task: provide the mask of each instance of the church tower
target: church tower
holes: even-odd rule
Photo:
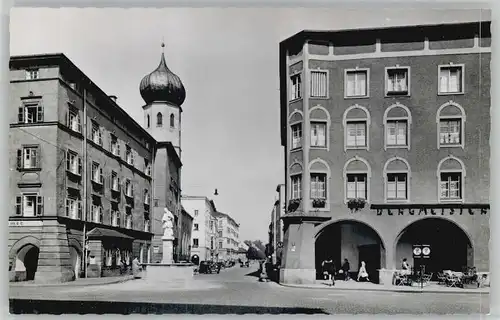
[[[164,52],[162,51],[160,63],[158,67],[152,72],[144,77],[140,83],[140,93],[145,103],[143,107],[144,113],[144,126],[149,133],[159,142],[170,142],[174,147],[180,159],[181,157],[181,116],[182,110],[181,106],[185,99],[186,95],[185,89],[179,77],[168,68],[166,64]],[[162,48],[164,48],[164,43],[161,44]]]
[[[152,230],[154,237],[152,242],[154,249],[152,255],[153,261],[170,261],[173,252],[166,252],[164,257],[162,236],[163,232],[161,220],[166,208],[174,214],[174,257],[178,255],[183,250],[181,241],[182,237],[181,204],[181,116],[182,110],[181,106],[185,99],[186,95],[185,89],[179,77],[172,72],[167,66],[164,53],[162,48],[161,60],[157,68],[142,79],[140,83],[140,93],[145,103],[143,107],[144,113],[144,128],[157,142],[152,173],[153,177],[153,185]]]

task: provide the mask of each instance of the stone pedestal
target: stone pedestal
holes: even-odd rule
[[[162,264],[172,264],[173,262],[173,238],[169,238],[163,237],[162,240],[163,245],[162,258]]]

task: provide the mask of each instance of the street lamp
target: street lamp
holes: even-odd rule
[[[216,187],[214,194],[216,197],[218,195],[218,191]]]

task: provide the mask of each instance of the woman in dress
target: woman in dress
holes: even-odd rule
[[[366,266],[364,261],[362,261],[361,264],[361,266],[358,273],[357,281],[359,282],[361,278],[362,281],[369,281],[368,274],[366,270]]]

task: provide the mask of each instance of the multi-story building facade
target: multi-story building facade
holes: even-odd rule
[[[174,260],[189,260],[192,218],[181,206],[180,160],[181,106],[185,98],[185,90],[179,78],[167,68],[163,52],[158,68],[143,78],[140,84],[140,93],[146,103],[143,107],[145,118],[144,129],[120,108],[114,96],[108,96],[97,86],[63,54],[53,54],[12,57],[10,63],[11,75],[10,116],[10,187],[13,210],[9,215],[9,267],[11,280],[68,281],[81,276],[96,277],[120,274],[119,261],[130,264],[134,255],[142,262],[162,262],[162,219],[165,208],[175,214]]]
[[[221,261],[233,260],[237,260],[237,254],[239,246],[239,224],[231,217],[227,214],[220,212],[215,212],[214,216],[216,217],[217,223],[217,260]]]
[[[214,202],[203,196],[182,196],[182,205],[194,216],[192,228],[191,253],[191,257],[197,256],[199,261],[208,260],[213,260],[215,257],[215,253],[217,241],[217,237],[216,226],[217,220],[214,215],[216,211]]]
[[[303,283],[315,281],[323,259],[332,258],[339,268],[344,258],[349,260],[353,272],[357,271],[361,261],[365,261],[372,278],[377,278],[378,269],[393,270],[400,266],[403,258],[417,264],[412,258],[412,245],[424,244],[431,245],[430,258],[425,261],[427,271],[435,273],[444,269],[459,271],[464,267],[476,267],[478,271],[489,271],[488,243],[489,239],[490,77],[491,41],[490,22],[466,23],[336,31],[303,31],[280,43],[281,113],[281,138],[285,153],[286,199],[287,210],[282,219],[284,226],[284,246],[280,277],[282,282]]]
[[[148,250],[151,244],[151,197],[153,190],[151,171],[155,149],[155,140],[119,107],[115,97],[107,95],[98,87],[65,56],[61,54],[40,55],[12,57],[10,61],[10,106],[8,115],[10,124],[9,136],[10,144],[10,189],[13,209],[9,214],[9,268],[11,272],[11,280],[66,281],[82,276],[83,266],[87,267],[87,276],[102,276],[119,274],[118,263],[123,259],[130,265],[133,256],[139,256],[144,260],[149,258]]]

